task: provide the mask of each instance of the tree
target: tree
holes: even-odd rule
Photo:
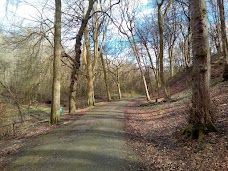
[[[99,32],[100,32],[104,22],[105,16],[103,13],[99,13],[102,15],[98,15],[98,6],[103,7],[101,6],[104,5],[105,6],[104,2],[100,1],[99,0],[99,4],[97,1],[94,5],[92,20],[92,24],[87,27],[84,34],[86,51],[86,63],[87,76],[86,74],[87,80],[87,102],[88,106],[93,106],[96,104],[95,103],[94,82],[96,74],[94,74],[96,69],[98,60],[100,55],[100,53],[99,49],[101,49],[101,47],[99,47]],[[91,51],[89,37],[89,26],[93,29],[90,30],[92,30],[93,48],[93,55],[91,55]],[[103,11],[103,10],[101,7],[101,11]],[[102,41],[100,46],[102,46]]]
[[[84,42],[85,46],[84,45],[85,49],[86,63],[85,61],[87,73],[86,75],[87,79],[87,105],[90,106],[94,106],[95,104],[94,92],[93,73],[92,63],[91,56],[91,50],[89,40],[89,30],[88,26],[87,26],[84,33],[85,43]]]
[[[109,65],[107,65],[109,73],[111,73],[112,76],[114,81],[115,81],[117,88],[118,95],[119,99],[122,99],[121,84],[120,78],[121,72],[121,68],[123,67],[124,63],[124,61],[120,59],[116,58],[115,60],[111,61],[110,61]]]
[[[228,80],[228,44],[226,30],[226,26],[224,10],[224,1],[222,0],[217,0],[219,8],[220,14],[221,29],[222,39],[222,50],[224,58],[224,62],[223,77],[224,81]]]
[[[147,84],[144,73],[142,64],[140,55],[137,47],[137,43],[135,37],[135,21],[136,15],[134,11],[135,10],[130,11],[129,6],[129,1],[126,1],[121,10],[121,22],[118,27],[119,31],[125,36],[126,36],[130,45],[131,49],[132,49],[137,61],[141,75],[142,80],[144,85],[145,93],[147,100],[147,101],[151,101],[151,99],[149,93]],[[122,24],[125,23],[126,25]]]
[[[160,48],[159,52],[160,66],[160,77],[161,83],[164,93],[165,99],[168,100],[170,99],[170,96],[166,86],[166,82],[164,76],[164,35],[163,26],[164,16],[166,15],[167,11],[171,4],[173,0],[169,0],[169,1],[165,9],[164,13],[161,12],[162,8],[164,1],[165,0],[163,0],[159,3],[157,0],[158,11],[157,16],[158,14],[158,20],[159,36]]]
[[[150,63],[150,68],[152,69],[156,81],[157,89],[159,89],[160,85],[159,71],[159,67],[158,46],[157,26],[156,24],[148,24],[148,20],[152,20],[153,16],[152,18],[145,18],[145,20],[139,27],[141,28],[136,28],[136,33],[143,49],[144,46],[147,55],[149,59]],[[155,57],[155,65],[153,59],[153,58],[151,53],[151,49],[153,49]],[[148,31],[149,30],[151,31]]]
[[[209,37],[211,41],[210,43],[212,44],[212,49],[210,49],[214,52],[217,51],[217,53],[221,53],[222,51],[222,43],[221,34],[219,18],[219,11],[218,4],[217,0],[209,0],[208,2],[208,6],[210,10],[210,13],[207,14],[211,15],[208,17],[209,23]]]
[[[214,116],[211,111],[210,90],[210,56],[208,52],[209,45],[208,40],[207,16],[206,9],[206,4],[205,0],[191,0],[190,3],[191,17],[192,39],[193,61],[192,85],[192,112],[190,116],[190,120],[189,121],[192,126],[192,131],[191,136],[195,135],[200,140],[205,131],[213,131],[216,129],[214,125]]]
[[[53,70],[53,77],[52,96],[51,117],[50,120],[52,125],[57,124],[58,121],[60,116],[60,90],[61,72],[61,0],[55,0],[55,21],[54,44],[54,51]]]
[[[107,14],[107,11],[111,10],[112,7],[120,3],[120,0],[119,0],[115,3],[111,4],[111,0],[110,3],[110,5],[106,11],[94,11],[94,12],[91,16],[90,14],[96,1],[97,0],[89,0],[89,2],[86,13],[85,14],[82,18],[81,24],[79,28],[79,30],[76,36],[75,50],[75,54],[73,67],[71,75],[70,91],[69,102],[69,113],[74,113],[76,110],[76,85],[80,68],[80,64],[81,48],[82,42],[81,44],[82,37],[86,28],[88,22],[95,14],[95,17],[97,13],[103,13]],[[92,67],[92,68],[96,68],[95,67],[96,62],[99,57],[98,47],[98,39],[96,38],[98,35],[98,34],[94,36],[95,40],[94,45],[96,44],[96,47],[94,47],[95,51],[95,58],[94,64]],[[94,24],[97,25],[96,30],[97,34],[99,32],[98,23]],[[102,3],[101,6],[103,5]]]
[[[174,54],[174,49],[175,43],[177,39],[178,26],[177,23],[178,25],[177,7],[174,5],[172,5],[171,11],[169,15],[165,19],[165,38],[167,39],[165,39],[168,45],[168,49],[170,69],[170,77],[172,78],[174,75],[174,57],[173,52]]]
[[[105,61],[103,55],[103,50],[102,49],[104,48],[101,48],[100,52],[100,56],[102,64],[103,71],[105,84],[107,97],[108,101],[111,101],[112,100],[110,90],[109,83],[107,75]]]
[[[76,111],[76,85],[78,77],[78,75],[80,67],[81,46],[83,44],[81,43],[82,37],[83,35],[89,19],[90,19],[90,14],[92,10],[93,6],[95,2],[94,0],[89,0],[89,4],[85,15],[82,20],[81,23],[79,30],[76,36],[75,50],[75,54],[73,68],[71,74],[70,92],[69,99],[69,113],[75,113]]]
[[[110,90],[109,81],[107,75],[106,67],[106,63],[103,56],[103,44],[105,40],[108,26],[110,22],[110,17],[107,21],[107,22],[104,26],[103,37],[102,35],[102,40],[100,48],[100,56],[103,72],[104,78],[106,90],[107,98],[108,101],[111,101],[112,100]]]
[[[184,61],[185,67],[189,68],[191,63],[191,31],[190,16],[190,12],[188,0],[184,0],[182,1],[178,1],[179,4],[182,9],[182,21],[178,24],[180,24],[180,32],[182,36],[183,37],[179,37],[180,41],[179,40],[179,45],[181,52],[182,52]]]

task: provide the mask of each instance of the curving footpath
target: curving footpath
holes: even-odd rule
[[[127,101],[119,101],[115,102],[111,102],[100,106],[97,106],[90,110],[80,119],[66,126],[56,129],[45,135],[40,136],[34,139],[25,147],[24,146],[19,157],[9,166],[7,170],[12,171],[128,171],[133,170],[131,171],[143,170],[138,162],[138,158],[131,148],[126,145],[127,138],[124,129],[124,107],[127,103]]]

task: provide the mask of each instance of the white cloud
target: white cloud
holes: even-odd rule
[[[148,2],[148,0],[140,0],[140,2],[142,5],[146,5]]]

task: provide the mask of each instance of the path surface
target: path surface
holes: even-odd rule
[[[139,163],[138,165],[137,157],[130,147],[126,146],[126,136],[124,130],[124,107],[128,101],[118,101],[95,107],[89,111],[80,119],[69,125],[57,129],[45,135],[40,136],[30,142],[28,146],[24,147],[23,152],[11,165],[7,170],[12,171],[119,171],[140,170]]]

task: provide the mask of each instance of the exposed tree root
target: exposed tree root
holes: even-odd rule
[[[186,128],[182,128],[180,131],[180,135],[182,140],[187,141],[191,141],[195,139],[197,139],[198,143],[201,143],[204,137],[204,135],[210,132],[216,132],[218,131],[216,127],[212,124],[207,125],[206,129],[202,127],[195,127],[191,124],[189,124]]]

